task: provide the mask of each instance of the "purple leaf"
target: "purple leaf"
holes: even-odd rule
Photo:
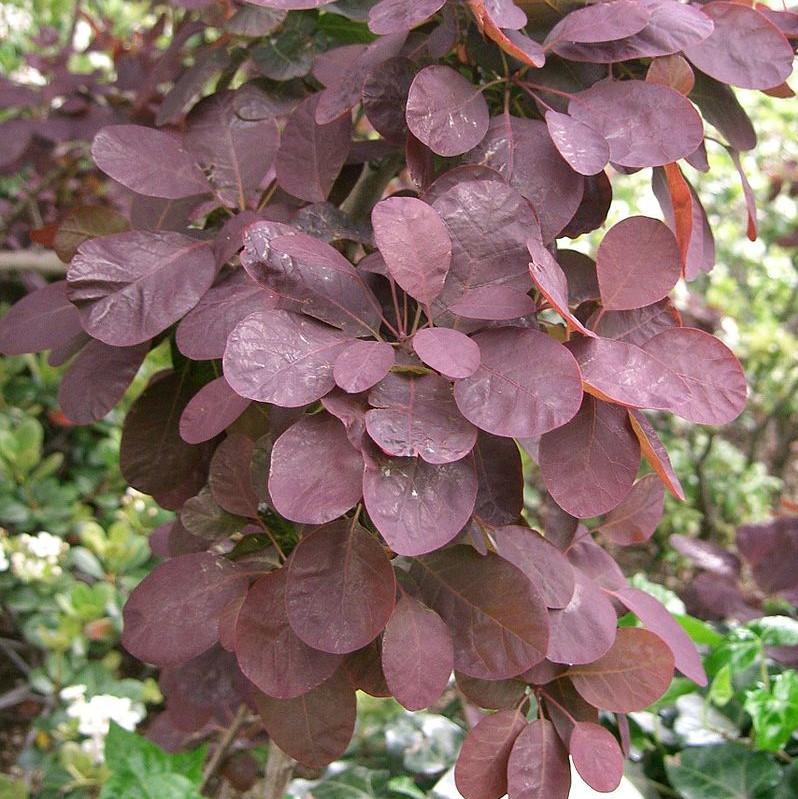
[[[449,381],[436,374],[416,375],[390,374],[371,390],[368,401],[372,408],[365,415],[366,428],[370,436],[385,453],[400,457],[419,456],[429,464],[445,464],[461,460],[473,449],[477,436],[477,429],[461,415],[453,399]]]
[[[784,591],[794,591],[798,585],[796,564],[798,549],[798,517],[779,517],[765,523],[743,525],[738,529],[736,541],[739,552],[751,568],[754,578],[761,589],[769,594]]]
[[[60,280],[45,286],[27,295],[13,305],[0,321],[0,352],[6,355],[15,355],[46,350],[61,345],[79,335],[82,331],[79,313],[67,296],[67,281]]]
[[[640,411],[629,409],[630,423],[641,445],[641,451],[646,460],[666,487],[678,500],[685,501],[685,495],[679,480],[673,469],[667,450],[648,420]]]
[[[526,684],[519,679],[512,678],[504,680],[481,680],[455,671],[455,678],[457,686],[469,702],[481,708],[501,710],[518,708],[526,692]]]
[[[441,465],[431,465],[418,458],[396,458],[375,453],[367,458],[363,479],[363,493],[365,506],[372,521],[393,551],[403,555],[418,555],[436,550],[448,543],[462,530],[473,513],[477,492],[477,478],[472,461],[468,459]]]
[[[519,519],[523,506],[523,478],[521,457],[516,443],[511,439],[493,436],[484,432],[479,432],[473,454],[479,485],[475,507],[473,513],[481,522],[496,526],[514,523]]]
[[[322,406],[331,414],[340,420],[345,427],[349,441],[358,450],[363,450],[363,439],[365,435],[365,413],[368,407],[365,393],[355,395],[347,394],[335,388],[331,393],[321,399]]]
[[[452,255],[452,243],[444,223],[434,208],[419,200],[411,197],[393,197],[378,203],[372,212],[372,221],[376,243],[385,261],[389,273],[401,288],[424,305],[428,305],[440,294],[450,267]]]
[[[449,378],[458,379],[471,376],[480,365],[480,353],[478,345],[469,337],[458,331],[447,328],[426,328],[417,332],[412,340],[414,350],[424,363]]]
[[[433,65],[425,68],[416,76],[410,88],[406,110],[407,125],[413,134],[438,155],[449,157],[463,154],[478,145],[488,131],[489,119],[488,106],[480,90],[452,68],[444,65]]]
[[[274,308],[277,303],[276,295],[254,282],[247,272],[239,268],[227,274],[201,298],[197,304],[179,323],[176,333],[177,346],[185,356],[194,360],[214,360],[223,356],[228,336],[240,321],[253,312]]]
[[[624,756],[619,744],[610,731],[598,724],[590,722],[577,722],[574,726],[568,745],[576,770],[585,782],[596,791],[608,793],[613,791],[620,785],[624,769]]]
[[[614,544],[624,546],[640,544],[650,539],[662,518],[664,506],[664,488],[657,475],[649,474],[637,481],[623,502],[610,512],[599,528],[602,534]]]
[[[320,399],[334,387],[333,366],[338,355],[350,339],[339,331],[297,314],[276,310],[252,313],[240,322],[230,334],[224,356],[224,374],[233,389],[242,396],[261,402],[269,402],[286,407],[300,407]]]
[[[622,81],[606,80],[595,84],[572,99],[569,104],[569,112],[575,119],[591,126],[599,132],[610,144],[610,161],[631,168],[657,166],[676,161],[693,153],[703,140],[703,125],[697,112],[688,99],[670,88],[637,80]]]
[[[381,0],[368,11],[368,25],[372,32],[381,35],[410,30],[423,22],[442,8],[446,0],[418,0],[412,3],[408,3],[404,0]]]
[[[591,43],[597,42],[601,43],[626,38],[640,32],[649,23],[650,13],[642,3],[631,0],[612,0],[597,5],[580,8],[565,15],[549,32],[545,41],[547,48],[558,42]]]
[[[341,656],[312,649],[299,639],[289,625],[285,606],[286,568],[259,577],[249,590],[238,614],[235,629],[235,651],[239,666],[246,677],[260,690],[269,696],[280,699],[292,699],[307,693],[329,679],[341,663]]]
[[[364,112],[374,128],[379,133],[389,142],[404,145],[408,133],[405,111],[409,90],[416,73],[416,66],[410,59],[403,57],[394,57],[380,64],[370,71],[362,87],[362,100]]]
[[[559,549],[534,530],[520,526],[505,526],[493,532],[497,553],[524,572],[532,583],[539,588],[546,606],[550,608],[564,608],[569,604],[575,589],[574,571],[569,562]]]
[[[497,713],[484,717],[469,733],[464,742],[456,764],[454,776],[457,789],[465,799],[501,799],[507,792],[507,763],[514,743],[527,724],[522,712],[515,710],[504,710]]]
[[[393,348],[385,342],[368,341],[354,341],[343,349],[335,360],[333,372],[334,379],[337,385],[349,393],[357,393],[368,390],[381,381],[389,372],[395,361],[395,356]]]
[[[250,404],[249,400],[241,397],[230,387],[224,377],[220,377],[207,384],[197,392],[184,409],[180,419],[180,435],[188,444],[198,444],[216,437],[241,416]]]
[[[191,310],[210,287],[215,276],[216,266],[211,247],[205,242],[172,232],[158,233],[130,231],[87,241],[80,245],[67,273],[69,298],[78,308],[84,329],[94,337],[113,346],[129,346],[147,341],[164,330]]]
[[[599,293],[595,263],[592,258],[576,250],[564,249],[557,251],[557,260],[566,275],[568,283],[569,304],[575,306],[587,301],[599,299]]]
[[[594,175],[602,171],[609,161],[610,153],[609,145],[604,137],[591,126],[568,115],[549,109],[545,115],[545,121],[552,140],[556,148],[573,170],[583,175]],[[587,6],[584,10],[600,8],[600,6]],[[615,0],[615,2],[626,2],[626,0]]]
[[[217,619],[222,610],[232,599],[246,592],[248,578],[230,562],[210,553],[196,553],[173,558],[157,567],[132,592],[124,608],[123,646],[138,659],[162,666],[185,662],[199,655],[208,649],[218,640]]]
[[[351,143],[351,117],[345,114],[327,124],[320,125],[314,120],[320,94],[313,94],[302,102],[293,112],[283,132],[281,143],[275,161],[278,182],[285,191],[308,202],[320,202],[326,199],[346,159]]]
[[[699,568],[722,577],[728,577],[736,580],[740,576],[741,566],[740,560],[736,555],[714,542],[691,538],[683,535],[674,534],[669,537],[669,543],[679,553],[690,560]]]
[[[333,416],[322,413],[303,417],[277,439],[272,450],[269,480],[269,492],[275,508],[282,516],[293,521],[309,524],[321,524],[332,521],[353,507],[362,497],[363,456],[349,442],[344,426]]]
[[[714,29],[708,38],[685,49],[685,55],[700,70],[721,82],[742,88],[755,89],[766,89],[780,85],[792,73],[793,57],[792,47],[776,25],[755,9],[730,2],[710,2],[700,8],[714,23]]]
[[[596,334],[603,338],[615,339],[642,347],[650,339],[662,331],[675,326],[681,326],[681,317],[668,298],[657,302],[640,308],[621,311],[605,311],[600,308],[594,316],[595,321],[589,320]]]
[[[677,241],[670,229],[659,220],[641,216],[632,216],[616,224],[605,234],[598,249],[596,262],[598,279],[603,307],[607,310],[627,310],[644,307],[663,299],[675,285],[681,275],[681,260]]]
[[[514,799],[569,799],[571,784],[571,777],[567,751],[561,742],[552,723],[545,719],[537,719],[526,726],[515,742],[508,761],[508,795]]]
[[[543,333],[529,329],[502,328],[483,332],[473,337],[480,349],[482,358],[480,368],[470,377],[457,382],[454,393],[457,406],[467,419],[482,429],[496,435],[519,437],[535,437],[566,423],[577,413],[582,396],[581,381],[576,363],[564,347]]]
[[[227,436],[215,450],[211,461],[208,483],[213,497],[219,506],[230,513],[245,517],[253,518],[257,517],[260,498],[254,482],[253,467],[253,459],[255,455],[255,444],[245,436],[238,433]]]
[[[616,590],[626,586],[627,582],[620,567],[613,557],[590,536],[586,528],[580,527],[578,539],[569,545],[566,555],[573,566],[580,570],[602,588],[610,590]]]
[[[584,178],[572,169],[554,145],[544,122],[505,115],[493,117],[487,136],[482,143],[469,157],[472,161],[495,169],[531,203],[540,225],[543,241],[548,244],[557,237],[573,217],[583,197]],[[525,244],[531,232],[528,228],[522,239]]]
[[[545,606],[536,589],[522,572],[497,555],[481,556],[468,546],[460,545],[415,559],[411,567],[411,574],[418,584],[424,601],[440,614],[451,630],[455,651],[455,668],[468,675],[484,679],[503,679],[521,674],[544,658],[548,642],[548,621]]]
[[[483,7],[497,27],[504,29],[519,30],[527,25],[527,17],[523,10],[517,6],[514,0],[479,0],[479,5]]]
[[[654,633],[638,628],[621,628],[611,649],[607,654],[593,662],[572,667],[568,673],[577,691],[591,704],[601,709],[622,713],[643,710],[662,696],[670,685],[673,676],[674,658],[668,646]]]
[[[112,410],[123,397],[149,350],[150,341],[131,347],[113,347],[96,340],[91,340],[73,361],[61,382],[58,394],[59,403],[67,418],[75,424],[88,424],[99,420]]]
[[[453,667],[453,652],[451,634],[439,615],[408,595],[404,595],[397,604],[384,632],[382,647],[382,665],[390,692],[402,706],[411,711],[420,710],[430,706],[440,698],[448,683]]]
[[[191,154],[181,146],[180,139],[172,134],[138,125],[114,125],[103,128],[95,137],[91,149],[92,157],[99,168],[112,178],[138,194],[169,199],[176,199],[209,192],[209,185]]]
[[[247,3],[257,6],[268,8],[273,8],[287,11],[312,9],[327,5],[335,0],[246,0]]]
[[[353,519],[344,519],[314,530],[303,538],[289,560],[286,593],[286,607],[291,627],[305,643],[322,651],[343,654],[356,651],[370,643],[385,627],[394,609],[396,584],[393,568],[381,544]]]
[[[456,315],[471,319],[504,321],[518,318],[535,313],[536,308],[534,301],[526,294],[519,290],[501,285],[490,285],[468,291],[458,300],[450,306],[449,310]]]

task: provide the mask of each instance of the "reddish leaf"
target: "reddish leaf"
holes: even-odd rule
[[[596,262],[598,279],[603,307],[607,310],[626,310],[644,307],[667,296],[681,275],[679,246],[670,229],[662,222],[648,217],[634,216],[626,219],[612,227],[604,237],[598,249]]]
[[[643,543],[652,536],[663,515],[664,503],[664,490],[661,482],[655,474],[649,474],[637,481],[624,501],[609,513],[599,529],[606,538],[616,545],[625,546]]]
[[[207,243],[176,233],[152,233],[141,231],[130,231],[90,240],[80,245],[67,273],[69,299],[78,307],[84,329],[94,337],[114,346],[128,346],[141,343],[160,333],[192,309],[212,284],[217,269],[212,250]]]
[[[488,130],[489,120],[488,106],[480,90],[452,68],[441,65],[433,65],[425,68],[416,76],[410,88],[406,110],[407,123],[412,133],[438,155],[450,157],[463,154],[479,144]]]
[[[335,360],[350,339],[342,333],[318,322],[290,312],[273,310],[252,313],[239,323],[230,334],[224,356],[224,373],[229,384],[239,395],[261,402],[269,402],[285,407],[300,407],[320,399],[334,387],[333,368]]]
[[[115,407],[122,398],[139,369],[150,348],[150,341],[130,347],[113,347],[96,340],[90,340],[71,364],[60,385],[58,395],[59,404],[69,420],[76,424],[87,424],[100,420]]]
[[[500,285],[495,285],[472,289],[449,307],[452,313],[470,319],[505,321],[529,315],[535,312],[536,308],[534,301],[522,291]]]
[[[412,341],[414,349],[424,363],[446,376],[455,379],[470,377],[479,366],[481,357],[478,345],[472,339],[456,330],[445,328],[425,328],[415,334]]]
[[[382,664],[387,684],[396,700],[408,710],[420,710],[429,706],[439,699],[446,687],[453,668],[453,654],[451,634],[440,616],[408,595],[404,595],[397,604],[385,630],[382,645]]]
[[[185,407],[180,418],[180,435],[188,444],[196,444],[213,439],[239,418],[251,402],[237,395],[222,376],[204,386]]]
[[[290,624],[299,637],[310,646],[323,651],[341,654],[355,651],[370,643],[384,628],[394,609],[396,585],[393,569],[379,542],[353,520],[345,519],[319,528],[304,537],[292,555],[288,568],[288,580],[286,590],[286,607]]]
[[[769,594],[785,591],[793,592],[796,588],[797,579],[796,558],[798,535],[798,517],[778,517],[764,523],[743,525],[738,529],[736,543],[741,555],[750,566],[755,580],[761,589]]]
[[[363,462],[360,452],[351,445],[343,425],[331,415],[320,413],[301,418],[276,440],[272,451],[269,478],[269,494],[276,510],[288,520],[309,524],[321,524],[333,521],[350,509],[361,499]]]
[[[627,38],[641,31],[649,22],[650,14],[644,5],[634,0],[612,0],[598,5],[581,8],[566,14],[551,30],[546,37],[545,44],[548,48],[561,41],[581,43],[604,42]]]
[[[401,288],[424,305],[429,305],[441,292],[451,263],[452,243],[444,223],[435,209],[420,200],[410,197],[393,197],[378,203],[371,214],[375,238],[390,274]]]
[[[537,719],[529,724],[517,738],[511,752],[508,763],[508,796],[512,799],[567,799],[570,793],[571,779],[568,754],[550,721],[543,719]]]
[[[564,608],[569,604],[574,592],[574,571],[567,559],[556,547],[535,531],[521,526],[506,526],[494,531],[493,535],[498,554],[523,571],[534,585],[538,588],[547,607],[552,608]]]
[[[161,666],[185,662],[207,650],[218,640],[217,622],[222,611],[229,602],[246,591],[248,578],[230,562],[210,553],[198,553],[176,557],[155,568],[132,592],[124,608],[124,628],[122,643],[129,652],[141,660]]]
[[[688,99],[674,90],[655,84],[634,80],[626,81],[610,80],[597,83],[571,100],[568,107],[570,115],[594,128],[610,143],[610,161],[631,168],[657,166],[676,161],[693,153],[703,140],[703,128],[700,117]]]
[[[608,512],[617,506],[631,490],[640,463],[640,446],[627,420],[627,413],[622,409],[586,395],[579,413],[567,424],[541,437],[539,459],[542,476],[548,491],[561,507],[577,518],[587,518]]]
[[[503,710],[497,713],[484,717],[469,733],[464,742],[456,764],[454,776],[457,789],[465,799],[499,799],[507,793],[507,763],[515,741],[526,726],[526,721],[520,710]]]
[[[125,231],[130,228],[130,224],[125,216],[114,210],[103,206],[81,206],[69,213],[57,227],[57,232],[51,246],[64,263],[69,263],[74,256],[79,245],[91,238]]]
[[[629,416],[631,425],[641,445],[641,450],[644,457],[666,487],[677,499],[684,501],[685,495],[678,477],[674,471],[666,449],[648,420],[640,411],[629,409]]]
[[[235,651],[239,666],[246,677],[268,696],[280,699],[292,699],[307,693],[329,679],[341,663],[342,657],[313,649],[299,639],[289,625],[285,604],[286,568],[259,577],[249,590],[238,614],[235,628]]]
[[[525,683],[518,679],[494,680],[484,680],[468,676],[459,672],[455,672],[455,677],[458,689],[462,692],[468,701],[481,708],[494,709],[498,710],[518,708],[526,689]]]
[[[460,545],[414,560],[410,572],[419,585],[424,601],[439,613],[451,630],[454,644],[455,669],[468,675],[484,679],[503,679],[520,674],[544,658],[548,640],[548,621],[544,604],[538,592],[522,572],[497,555],[480,556],[472,548]]]
[[[380,638],[377,638],[365,647],[346,656],[344,663],[344,668],[351,683],[357,690],[361,690],[372,696],[384,698],[391,696],[391,692],[387,685],[382,666],[382,651]]]
[[[250,518],[256,518],[260,499],[254,483],[252,464],[255,453],[255,444],[245,436],[238,433],[227,436],[215,450],[210,464],[209,487],[215,501],[225,510],[231,513]]]
[[[395,361],[395,356],[393,348],[385,342],[366,341],[354,341],[343,349],[336,358],[333,369],[333,376],[337,385],[349,393],[357,393],[368,390],[381,381],[389,372]]]
[[[662,331],[675,326],[681,326],[681,318],[678,312],[667,298],[658,302],[641,308],[622,311],[605,311],[601,308],[589,322],[600,337],[621,340],[641,347],[650,339]]]
[[[568,745],[576,770],[585,782],[597,792],[612,792],[619,786],[623,776],[624,764],[623,753],[615,737],[605,728],[600,725],[589,722],[578,722],[574,726]]]
[[[480,428],[495,435],[519,437],[535,437],[564,424],[577,413],[582,394],[578,369],[574,360],[564,347],[546,335],[535,330],[512,328],[502,328],[483,332],[474,337],[481,351],[481,365],[473,375],[457,382],[454,393],[456,403],[463,415]]]
[[[599,708],[616,712],[630,712],[644,709],[661,697],[669,686],[673,675],[674,658],[668,646],[654,633],[638,628],[621,628],[610,651],[595,662],[573,667],[569,670],[569,675],[578,692],[589,702]]]
[[[381,35],[410,30],[423,22],[443,7],[445,0],[422,0],[409,4],[403,0],[381,0],[368,11],[368,24],[371,31]]]
[[[473,454],[479,485],[475,507],[473,513],[481,522],[496,526],[511,524],[519,519],[523,506],[523,492],[524,484],[521,457],[516,443],[511,439],[493,436],[480,431]]]
[[[340,670],[323,684],[303,695],[291,700],[279,700],[260,694],[255,694],[255,702],[269,736],[281,750],[309,768],[322,768],[343,755],[351,740],[356,719],[356,693]]]
[[[138,194],[169,199],[176,199],[207,192],[210,188],[201,171],[190,154],[181,146],[180,139],[172,134],[138,125],[112,125],[104,128],[94,137],[91,150],[92,157],[99,168],[112,178]]]
[[[685,54],[700,70],[718,80],[741,88],[758,89],[767,89],[781,84],[792,73],[793,59],[792,48],[778,28],[762,14],[752,8],[730,2],[710,2],[700,9],[714,22],[714,29],[708,38],[685,49]]]
[[[585,175],[594,175],[602,171],[609,161],[610,153],[609,145],[604,137],[591,126],[568,115],[550,109],[546,112],[545,119],[550,136],[560,154],[576,172]],[[601,6],[588,6],[585,10]],[[615,2],[624,2],[627,0],[615,0]]]
[[[344,163],[350,147],[351,118],[347,113],[327,124],[320,125],[314,120],[320,94],[309,95],[293,112],[283,132],[280,146],[275,159],[277,179],[281,187],[290,194],[309,202],[320,202],[326,199]]]
[[[740,178],[746,205],[747,217],[748,222],[747,227],[747,235],[750,241],[756,241],[758,233],[756,198],[741,163],[740,154],[733,149],[727,148],[730,156],[734,164]]]
[[[366,466],[363,478],[363,493],[365,506],[374,524],[393,551],[403,555],[417,555],[435,550],[450,542],[467,523],[473,511],[477,493],[477,479],[473,464],[470,459],[439,465],[431,465],[418,458],[393,458],[375,452],[366,458]]]
[[[694,218],[692,198],[690,187],[677,164],[666,164],[663,168],[669,191],[674,222],[674,229],[680,253],[683,273],[686,271]]]
[[[686,95],[690,94],[695,84],[695,75],[689,64],[681,54],[673,54],[652,59],[646,74],[646,81],[666,86]]]

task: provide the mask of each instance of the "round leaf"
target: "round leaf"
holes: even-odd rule
[[[446,376],[455,379],[468,377],[476,371],[480,362],[480,353],[478,345],[469,337],[458,331],[447,328],[426,328],[417,332],[413,338],[413,348],[424,363]]]
[[[333,376],[337,385],[349,393],[358,393],[370,389],[385,377],[389,372],[395,361],[394,349],[388,343],[372,341],[354,341],[343,349],[336,358],[333,370]]]
[[[616,739],[605,727],[589,722],[576,722],[569,741],[569,748],[576,770],[585,782],[596,791],[608,793],[615,790],[619,785],[623,776],[624,760],[623,753]]]

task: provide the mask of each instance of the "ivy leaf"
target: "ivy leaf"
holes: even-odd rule
[[[752,718],[757,749],[776,752],[785,746],[798,726],[798,673],[790,670],[774,676],[768,686],[763,686],[748,693],[743,706]]]

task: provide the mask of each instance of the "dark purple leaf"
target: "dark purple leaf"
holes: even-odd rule
[[[545,41],[546,46],[551,47],[558,42],[591,43],[601,43],[626,38],[641,31],[650,21],[650,13],[644,4],[633,0],[612,0],[595,5],[580,8],[565,15],[549,32]]]
[[[640,544],[648,540],[653,534],[663,515],[664,503],[664,488],[657,475],[649,474],[637,481],[623,502],[609,513],[599,529],[606,538],[616,545],[625,546]]]
[[[169,199],[176,199],[209,192],[209,186],[194,158],[183,147],[178,137],[168,133],[138,125],[112,125],[104,128],[96,135],[92,144],[91,154],[98,167],[116,181],[135,192],[144,195]]]
[[[709,77],[698,70],[695,75],[696,83],[690,97],[698,106],[706,120],[720,131],[731,146],[740,151],[752,150],[757,144],[757,136],[752,123],[746,112],[740,104],[732,88]]]
[[[248,578],[230,562],[210,553],[195,553],[174,558],[160,565],[139,584],[131,594],[124,608],[124,628],[122,643],[129,652],[139,659],[162,666],[185,662],[208,650],[218,639],[216,620],[226,604],[246,591]]]
[[[738,528],[736,541],[739,552],[751,568],[754,578],[761,589],[769,594],[781,591],[794,591],[798,584],[798,570],[796,566],[798,551],[798,517],[780,517],[765,523],[744,525]]]
[[[538,588],[547,607],[561,609],[568,605],[574,593],[574,572],[569,562],[559,549],[535,531],[523,526],[506,526],[493,532],[497,553],[523,571],[532,583]]]
[[[607,80],[598,83],[570,100],[569,109],[570,116],[595,128],[610,143],[610,161],[631,168],[657,166],[676,161],[693,153],[703,140],[703,126],[697,111],[684,96],[667,87],[636,80],[625,81]]]
[[[571,784],[571,777],[567,751],[561,742],[552,723],[545,719],[537,719],[529,724],[517,738],[511,752],[508,763],[508,795],[514,799],[569,799]]]
[[[27,295],[13,305],[0,321],[0,351],[6,355],[16,355],[50,349],[71,340],[80,334],[82,330],[78,311],[68,298],[66,281],[60,280],[45,286]]]
[[[420,375],[390,374],[371,390],[368,400],[372,408],[365,415],[366,428],[370,436],[385,453],[400,457],[419,456],[429,464],[445,464],[461,460],[473,449],[477,436],[477,429],[461,415],[453,399],[450,382],[435,374]]]
[[[380,35],[388,34],[410,30],[423,22],[442,8],[446,0],[418,0],[412,3],[408,3],[404,0],[381,0],[370,9],[368,15],[368,24],[371,31]]]
[[[345,513],[362,498],[363,458],[358,450],[353,447],[348,438],[344,426],[333,416],[321,413],[303,417],[276,440],[272,451],[269,478],[269,493],[275,508],[281,515],[293,521],[309,524],[321,524],[329,522]]]
[[[587,529],[582,526],[576,541],[571,543],[567,551],[566,555],[573,566],[580,570],[602,588],[610,590],[616,590],[626,586],[627,582],[620,567],[613,557],[589,535]]]
[[[570,167],[553,143],[545,123],[541,121],[503,115],[493,118],[485,140],[469,157],[472,161],[495,169],[531,203],[538,220],[544,242],[549,243],[557,237],[573,217],[583,197],[584,179]],[[523,238],[524,244],[529,239],[531,231],[528,227]]]
[[[527,685],[519,679],[493,680],[481,680],[455,671],[455,678],[457,686],[469,702],[478,707],[483,708],[500,710],[517,708],[520,704]]]
[[[381,662],[382,654],[381,641],[379,637],[367,646],[346,656],[344,666],[348,679],[357,690],[361,690],[372,696],[383,698],[391,696],[391,692],[387,685]]]
[[[605,311],[600,308],[589,322],[600,337],[619,340],[642,347],[647,341],[668,328],[681,325],[681,319],[678,312],[667,298],[656,303],[636,309],[620,311]]]
[[[413,348],[423,362],[447,377],[457,379],[471,376],[480,365],[480,353],[478,345],[469,337],[458,331],[447,328],[426,328],[417,332],[413,338]]]
[[[241,397],[230,387],[224,377],[219,377],[204,386],[191,400],[184,409],[180,419],[180,433],[183,440],[190,444],[197,444],[213,439],[238,419],[250,404],[249,400]]]
[[[256,6],[271,8],[288,11],[295,10],[303,10],[317,8],[329,4],[335,0],[246,0],[246,2]]]
[[[308,202],[320,202],[326,199],[345,161],[350,148],[351,118],[347,113],[327,124],[320,125],[314,120],[320,94],[313,94],[301,103],[292,114],[283,132],[281,143],[275,161],[278,182],[285,191]]]
[[[358,393],[370,389],[386,376],[395,362],[394,349],[386,342],[366,341],[354,341],[341,351],[335,361],[333,372],[334,379],[337,385],[349,393]]]
[[[669,544],[679,553],[690,560],[699,568],[717,575],[735,579],[739,577],[741,568],[740,559],[734,554],[718,544],[713,542],[700,539],[690,538],[684,535],[674,534],[669,537]]]
[[[384,628],[393,611],[395,603],[396,582],[392,566],[381,544],[353,519],[344,519],[316,529],[302,539],[289,560],[286,594],[286,607],[291,627],[306,644],[323,651],[343,654],[356,651],[371,642]]]
[[[598,279],[603,307],[607,310],[627,310],[644,307],[663,299],[672,289],[681,275],[681,262],[678,244],[671,230],[659,220],[641,216],[632,216],[616,224],[606,233],[599,246],[596,261]]]
[[[343,755],[353,734],[357,711],[355,691],[340,669],[327,681],[308,693],[291,700],[275,699],[256,693],[255,702],[269,736],[280,749],[309,768],[322,768]]]
[[[406,110],[407,126],[418,139],[439,155],[450,157],[463,154],[478,145],[488,131],[489,119],[488,106],[480,90],[452,68],[444,65],[433,65],[425,68],[416,76],[410,88]]]
[[[793,66],[793,49],[776,25],[755,9],[730,2],[710,2],[700,8],[714,22],[714,30],[707,39],[685,48],[685,54],[690,61],[703,72],[724,83],[743,88],[756,89],[766,89],[780,85],[791,74]]]
[[[534,330],[513,328],[501,328],[482,332],[474,337],[481,351],[481,365],[473,376],[457,382],[454,393],[457,406],[466,418],[482,429],[496,435],[519,437],[535,437],[564,424],[575,415],[581,402],[582,392],[578,366],[563,346],[544,334]]]
[[[435,209],[420,200],[410,197],[393,197],[378,203],[372,212],[372,221],[376,243],[384,259],[390,274],[401,288],[424,305],[428,305],[440,294],[450,267],[452,256],[452,243],[445,224]]]
[[[184,503],[179,516],[181,523],[190,534],[208,542],[219,542],[242,530],[247,525],[245,520],[227,513],[216,503],[209,489],[203,488],[198,495],[194,496]]]
[[[632,488],[640,464],[640,445],[630,426],[624,409],[586,395],[579,413],[567,424],[546,434],[541,438],[539,460],[542,476],[548,491],[560,506],[572,515],[581,518],[589,518],[612,510],[625,498]]]
[[[447,686],[453,667],[453,652],[451,634],[439,615],[408,595],[404,595],[397,604],[384,632],[382,647],[382,664],[387,684],[396,700],[404,707],[412,711],[428,707],[438,700]]]
[[[307,693],[329,679],[341,663],[341,656],[312,649],[299,639],[289,625],[285,606],[286,569],[283,568],[259,578],[249,590],[237,617],[235,635],[235,651],[239,666],[246,677],[268,696],[280,699],[292,699]]]
[[[96,340],[91,340],[77,356],[62,379],[58,394],[59,403],[67,418],[77,424],[90,424],[101,419],[114,408],[124,395],[147,354],[150,345],[148,341],[132,347],[113,347]]]
[[[470,731],[464,742],[456,764],[454,776],[457,789],[464,799],[501,799],[507,792],[507,763],[514,743],[527,724],[520,710],[504,710],[485,717]]]
[[[523,506],[523,490],[524,486],[521,457],[516,443],[511,439],[493,436],[484,432],[479,432],[473,454],[479,485],[475,507],[473,513],[481,522],[495,526],[511,524],[519,519]]]
[[[615,737],[605,728],[600,725],[589,722],[577,722],[574,726],[568,745],[576,770],[585,782],[596,791],[608,793],[613,791],[620,785],[624,769],[624,755]]]
[[[346,430],[350,443],[359,450],[363,450],[363,438],[365,434],[365,413],[368,407],[365,393],[355,395],[347,394],[335,388],[331,393],[322,398],[321,403],[326,410],[341,421]]]
[[[419,458],[394,458],[376,452],[367,457],[363,481],[363,493],[365,506],[372,521],[393,551],[403,555],[418,555],[436,550],[450,542],[467,523],[474,509],[477,493],[477,478],[473,463],[470,459],[439,465],[429,464]]]
[[[230,334],[224,356],[224,373],[229,384],[239,395],[261,402],[269,402],[286,407],[300,407],[320,399],[334,387],[333,366],[338,355],[350,339],[340,332],[308,318],[290,312],[273,310],[253,313],[240,322]]]
[[[243,517],[256,518],[260,501],[259,493],[254,483],[253,462],[255,455],[255,444],[245,436],[238,433],[227,436],[215,450],[210,464],[209,487],[215,501],[226,511]]]
[[[489,285],[468,291],[448,309],[453,313],[468,319],[504,321],[518,318],[535,313],[536,308],[534,301],[526,294],[519,290],[501,285]]]
[[[568,673],[574,685],[583,698],[596,707],[614,712],[631,712],[645,709],[663,695],[671,683],[674,666],[674,658],[668,646],[654,633],[640,628],[620,628],[610,652],[593,662],[572,667]]]
[[[364,112],[374,128],[379,133],[387,140],[398,145],[404,145],[408,130],[405,115],[405,108],[410,87],[416,72],[416,67],[410,59],[403,57],[395,57],[387,60],[371,70],[362,86],[362,99]]]
[[[87,241],[80,245],[67,274],[69,299],[78,307],[84,329],[94,337],[113,346],[128,346],[141,343],[160,333],[191,310],[210,287],[215,276],[216,266],[211,247],[205,242],[172,232],[158,233],[130,231]]]
[[[503,679],[521,674],[544,658],[548,642],[548,619],[543,601],[535,588],[521,571],[497,555],[480,556],[471,547],[460,545],[414,560],[411,569],[425,602],[440,614],[451,630],[455,649],[454,660],[456,669],[470,676],[486,679]]]
[[[608,163],[610,154],[609,145],[602,135],[591,126],[568,115],[551,109],[546,112],[545,119],[549,134],[556,148],[574,171],[584,175],[594,175],[601,172]],[[589,6],[582,10],[601,7],[599,6]],[[626,2],[626,0],[615,0],[615,2]]]
[[[684,501],[685,495],[679,480],[673,469],[667,450],[648,420],[640,411],[629,409],[630,423],[641,445],[642,454],[668,490],[679,500]]]

